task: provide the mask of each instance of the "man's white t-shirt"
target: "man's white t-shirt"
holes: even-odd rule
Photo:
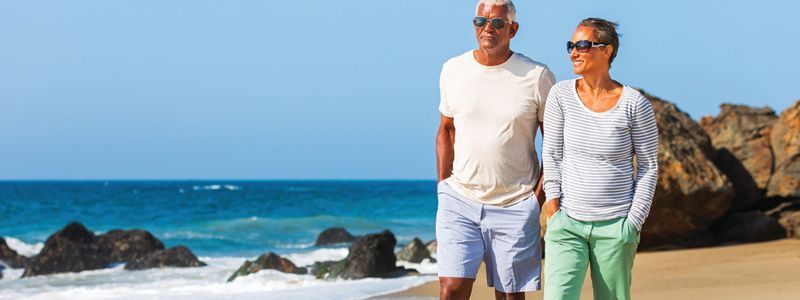
[[[543,120],[546,98],[555,81],[554,75],[545,65],[534,61],[519,53],[515,53],[503,64],[495,66],[483,66],[474,59],[473,50],[445,62],[440,79],[441,102],[438,108],[443,115],[454,119],[455,131],[454,156],[452,175],[446,179],[448,184],[463,195],[477,202],[499,206],[508,206],[531,196],[539,175],[539,163],[535,147],[535,139],[538,123]]]

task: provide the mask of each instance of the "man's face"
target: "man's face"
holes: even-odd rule
[[[479,47],[484,50],[491,50],[508,45],[517,32],[518,26],[517,22],[506,22],[503,29],[496,29],[492,27],[491,22],[487,22],[483,27],[475,27]],[[480,4],[478,8],[478,16],[488,18],[486,19],[501,18],[508,21],[508,7],[504,5],[502,6],[487,6],[484,4]]]

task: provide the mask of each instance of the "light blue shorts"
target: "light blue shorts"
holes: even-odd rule
[[[475,278],[482,259],[486,264],[487,285],[503,293],[510,293],[540,290],[541,252],[538,202],[534,195],[510,206],[502,207],[482,204],[466,198],[455,191],[443,180],[438,187],[438,206],[436,224],[438,277]]]

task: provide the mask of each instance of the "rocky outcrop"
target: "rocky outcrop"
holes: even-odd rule
[[[141,230],[130,230],[128,231],[116,229],[118,230],[112,230],[102,235],[98,236],[97,241],[99,249],[109,262],[126,262],[135,260],[143,257],[149,254],[165,248],[162,242],[157,239],[147,231]]]
[[[25,268],[26,265],[29,259],[27,257],[20,255],[14,250],[9,247],[6,242],[4,238],[0,237],[0,261],[1,261],[11,268]]]
[[[97,236],[78,222],[72,222],[48,238],[39,254],[29,260],[23,273],[23,277],[60,273],[104,269],[115,263],[128,262],[125,269],[130,269],[128,265],[138,266],[142,265],[149,266],[197,266],[202,265],[186,247],[179,247],[164,251],[164,244],[148,232],[141,230],[112,230],[105,234]]]
[[[407,261],[413,263],[419,263],[426,259],[432,260],[431,254],[427,248],[420,239],[415,237],[408,245],[398,252],[396,256],[398,260]]]
[[[657,248],[680,240],[690,239],[694,236],[707,234],[709,227],[727,212],[734,196],[731,183],[712,161],[716,152],[712,146],[709,137],[703,128],[673,104],[649,95],[644,95],[651,100],[656,116],[659,133],[659,174],[658,183],[650,213],[642,231],[640,249]]]
[[[800,210],[796,210],[794,211],[789,211],[781,212],[779,216],[778,223],[783,227],[786,232],[787,237],[791,238],[800,239]]]
[[[334,279],[339,278],[343,269],[346,260],[341,260],[339,261],[333,261],[315,262],[309,269],[309,273],[313,275],[318,279]]]
[[[266,269],[273,269],[285,273],[302,274],[306,274],[307,272],[306,268],[299,268],[289,260],[279,256],[272,252],[260,256],[254,261],[247,261],[227,280],[230,282],[241,276],[246,276],[260,271]]]
[[[345,229],[341,227],[333,227],[325,230],[319,234],[315,242],[315,246],[320,246],[336,244],[343,243],[350,243],[356,240],[358,238],[352,235]]]
[[[341,276],[346,279],[359,279],[369,277],[390,277],[397,276],[398,272],[404,269],[396,267],[396,257],[394,253],[394,248],[397,243],[394,234],[387,230],[380,233],[367,235],[356,240],[350,248],[349,253],[344,264]]]
[[[774,158],[770,140],[772,125],[778,117],[771,108],[754,108],[742,105],[722,104],[720,108],[720,113],[715,117],[707,116],[701,119],[700,123],[711,138],[712,144],[717,150],[714,161],[732,182],[736,195],[731,206],[730,211],[741,211],[751,208],[762,200],[766,193],[766,189],[772,174]]]
[[[786,232],[782,226],[774,219],[761,212],[755,211],[749,212],[737,213],[724,217],[719,224],[714,225],[714,234],[717,241],[721,243],[744,243],[759,242],[784,238],[786,237]]]
[[[354,241],[349,250],[349,254],[345,259],[338,261],[317,262],[311,268],[310,273],[315,275],[317,278],[328,279],[340,278],[347,279],[360,279],[368,277],[373,277],[386,278],[406,275],[409,271],[396,265],[397,258],[394,253],[394,248],[396,244],[396,240],[394,234],[387,230],[382,231],[384,232],[364,236]]]
[[[771,143],[774,154],[774,171],[768,185],[767,192],[767,197],[792,198],[800,198],[800,100],[797,100],[794,104],[782,112],[779,118],[775,123],[771,132]]]
[[[426,242],[426,247],[431,255],[435,255],[437,252],[438,244],[436,239],[432,240],[427,243]]]
[[[3,277],[3,272],[5,269],[5,265],[4,267],[1,263],[0,266],[0,279],[4,278]]]
[[[89,231],[80,223],[74,222],[69,224],[64,228],[52,235],[47,239],[42,250],[30,260],[26,267],[22,277],[70,272],[79,272],[87,270],[93,270],[105,268],[110,262],[102,256],[97,244],[95,235]]]
[[[793,238],[800,239],[800,200],[796,200],[782,203],[776,207],[766,212],[766,214],[778,220],[778,223],[785,229],[787,238]]]
[[[139,270],[170,267],[178,267],[182,268],[189,267],[199,267],[206,266],[206,264],[202,262],[187,248],[183,246],[177,246],[164,250],[160,250],[136,260],[129,262],[125,265],[125,270]]]

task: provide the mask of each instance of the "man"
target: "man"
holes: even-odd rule
[[[524,299],[524,292],[540,290],[541,252],[539,232],[539,208],[544,199],[544,194],[541,190],[541,175],[534,141],[537,127],[541,129],[546,98],[555,78],[546,66],[510,50],[510,41],[517,33],[519,25],[515,20],[515,8],[511,0],[480,0],[473,21],[479,48],[451,59],[444,64],[440,80],[441,100],[440,104],[441,122],[437,136],[438,204],[436,227],[440,292],[440,299],[468,299],[481,261],[485,262],[488,285],[494,287],[496,299]]]

